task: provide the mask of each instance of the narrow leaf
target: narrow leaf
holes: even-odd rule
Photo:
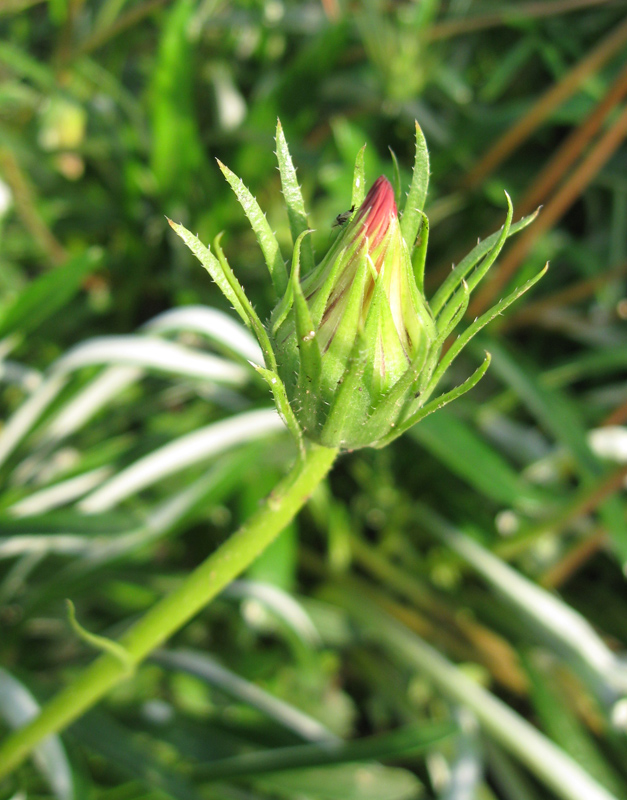
[[[237,292],[233,288],[224,272],[224,268],[210,250],[195,236],[183,226],[167,218],[169,223],[172,228],[197,258],[210,275],[219,288],[235,309],[246,325],[250,327],[250,320]]]
[[[418,122],[416,122],[416,152],[411,186],[403,212],[401,222],[401,233],[411,254],[415,243],[421,220],[421,213],[424,208],[427,194],[429,179],[429,156],[426,141]]]
[[[321,369],[321,355],[312,318],[300,282],[300,249],[302,241],[308,232],[304,232],[297,238],[294,248],[292,267],[291,280],[294,303],[296,333],[300,356],[300,366],[299,381],[302,387],[312,395],[316,391]]]
[[[72,771],[60,738],[56,734],[43,740],[34,751],[34,758],[36,763],[54,794],[60,800],[72,800],[74,793]],[[0,667],[0,717],[12,728],[20,728],[40,713],[39,705],[29,690],[11,674]]]
[[[272,393],[279,414],[297,443],[301,457],[305,455],[305,447],[302,432],[290,405],[284,385],[276,372],[263,368],[260,366],[255,366],[256,371],[267,383]]]
[[[494,246],[488,253],[478,267],[469,276],[467,281],[469,293],[471,292],[487,273],[490,268],[494,263],[502,249],[509,235],[513,213],[513,207],[509,195],[505,192],[508,208],[508,210],[505,222],[501,229],[497,240]],[[454,310],[448,307],[451,305],[447,302],[438,318],[438,327],[445,326],[454,314]],[[462,286],[466,281],[462,277]]]
[[[76,635],[90,646],[99,651],[108,653],[121,663],[127,673],[131,674],[134,669],[134,664],[128,651],[118,642],[90,632],[80,625],[76,617],[74,603],[68,598],[66,602],[68,613],[69,624]]]
[[[429,304],[434,315],[438,315],[448,299],[463,280],[479,262],[494,246],[502,235],[502,228],[477,244],[470,253],[466,255],[458,265],[453,268],[451,272],[437,291]],[[536,211],[512,225],[509,230],[508,237],[520,232],[535,220],[540,209]]]
[[[400,169],[397,157],[394,151],[391,147],[388,147],[393,163],[393,178],[392,182],[397,208],[400,206],[401,200],[401,182]]]
[[[419,292],[424,295],[424,278],[430,226],[427,215],[421,212],[422,222],[419,232],[419,239],[415,250],[412,255],[412,259],[414,268],[414,275]]]
[[[483,730],[529,769],[536,778],[563,800],[616,800],[616,798],[596,781],[575,761],[530,723],[444,657],[434,648],[375,604],[363,593],[344,588],[338,588],[326,592],[325,599],[330,595],[333,602],[349,610],[351,615],[369,637],[399,662],[429,678],[444,696],[469,708],[476,716]]]
[[[4,305],[0,311],[0,339],[10,334],[18,333],[22,334],[32,331],[53,314],[64,307],[79,290],[86,275],[98,267],[102,259],[102,251],[96,248],[92,248],[71,259],[65,264],[43,274],[23,289],[15,299]]]
[[[306,211],[301,191],[285,137],[280,121],[277,119],[276,138],[276,152],[281,180],[282,190],[287,209],[289,223],[293,242],[295,242],[299,235],[309,229]],[[303,271],[307,273],[312,270],[315,264],[311,237],[302,243],[301,256]]]
[[[282,432],[284,428],[274,409],[261,409],[240,414],[208,425],[178,438],[140,458],[119,472],[79,503],[78,507],[86,514],[100,513],[113,508],[127,498],[196,464],[204,462],[235,447]]]
[[[277,239],[270,226],[257,201],[239,178],[223,164],[218,159],[218,165],[229,183],[249,220],[260,246],[274,286],[277,296],[282,297],[287,286],[288,279],[286,267],[281,255]]]
[[[621,661],[621,657],[610,649],[587,619],[556,595],[539,586],[474,540],[427,508],[420,504],[419,511],[422,523],[478,573],[500,599],[505,601],[516,610],[518,618],[543,640],[548,641],[552,649],[566,653],[569,663],[583,665],[585,669],[581,672],[597,695],[605,702],[611,697],[624,695],[627,691],[627,666]]]
[[[540,272],[524,284],[516,289],[506,297],[474,321],[456,340],[441,360],[424,395],[428,397],[453,361],[470,340],[484,327],[526,292],[541,279],[548,269],[548,263]]]
[[[240,776],[279,772],[290,769],[303,769],[340,764],[352,764],[357,762],[391,758],[395,756],[420,753],[456,733],[457,727],[454,723],[445,721],[411,725],[376,736],[367,737],[349,742],[301,745],[251,752],[210,763],[199,770],[204,780],[222,780]],[[307,773],[302,773],[303,780]]]
[[[442,408],[449,403],[457,399],[469,391],[479,382],[486,372],[490,364],[491,358],[490,354],[486,352],[486,356],[483,362],[468,379],[458,386],[427,404],[413,414],[399,426],[393,436],[385,440],[378,446],[383,447],[406,431],[411,427],[434,412]]]
[[[353,209],[357,209],[362,204],[365,197],[365,153],[366,145],[364,144],[358,152],[355,163],[353,178],[352,195],[351,202]]]

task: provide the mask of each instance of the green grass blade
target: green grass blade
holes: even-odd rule
[[[201,775],[206,780],[222,780],[241,775],[252,775],[283,771],[289,769],[299,769],[390,758],[397,756],[420,753],[454,734],[458,727],[452,722],[436,722],[428,724],[422,723],[408,726],[377,736],[368,737],[350,742],[341,742],[299,746],[249,753],[213,763],[208,764],[202,768]]]
[[[47,318],[64,307],[79,290],[85,277],[97,268],[102,261],[103,251],[97,248],[91,248],[75,257],[71,258],[68,262],[41,275],[22,290],[15,298],[0,309],[0,339],[15,333],[22,334],[32,331],[44,322]]]
[[[262,792],[264,797],[281,797],[285,798],[306,797],[310,800],[416,800],[422,789],[422,785],[414,773],[402,768],[385,766],[375,763],[346,763],[305,769],[286,770],[259,777],[255,781],[256,788]]]
[[[537,418],[542,427],[551,432],[558,442],[568,450],[574,459],[576,471],[584,483],[592,485],[604,469],[590,448],[584,423],[580,413],[574,404],[560,391],[545,384],[524,357],[518,354],[516,358],[499,342],[494,342],[492,349],[494,356],[494,372],[507,382],[524,404]],[[627,533],[624,522],[624,506],[619,496],[613,496],[605,500],[599,507],[599,514],[610,533],[615,550],[623,564],[627,566]]]
[[[240,414],[206,426],[179,437],[139,459],[117,473],[79,503],[79,509],[88,514],[99,513],[113,508],[129,497],[194,465],[203,462],[237,446],[257,439],[275,435],[284,431],[283,424],[273,409],[261,409]]]
[[[466,675],[431,646],[375,604],[363,593],[358,593],[351,589],[338,588],[328,593],[334,601],[346,608],[368,637],[379,646],[385,648],[394,659],[427,676],[446,697],[467,707],[474,713],[484,731],[522,763],[561,800],[617,800],[573,759],[506,704]]]
[[[150,166],[164,202],[169,204],[185,196],[191,183],[196,181],[200,173],[207,172],[206,150],[201,136],[195,104],[195,70],[197,38],[189,35],[189,26],[197,8],[196,0],[175,0],[166,11],[167,19],[158,31],[159,39],[158,55],[152,63],[149,97],[152,134],[150,138]]]
[[[341,741],[322,724],[296,707],[267,692],[255,683],[248,681],[219,663],[205,652],[187,649],[158,650],[151,660],[173,670],[187,672],[216,687],[238,701],[246,704],[273,720],[286,729],[291,731],[304,741],[329,744]]]
[[[555,673],[556,661],[541,652],[523,654],[523,664],[530,679],[530,695],[536,712],[543,727],[554,741],[558,744],[603,785],[618,796],[627,796],[627,785],[621,780],[600,751],[592,736],[582,723],[572,705],[572,698],[567,697]]]
[[[558,597],[534,583],[471,538],[455,528],[426,506],[419,504],[419,518],[424,526],[478,572],[494,592],[516,609],[520,618],[556,650],[566,654],[569,659],[583,667],[582,673],[598,697],[607,699],[627,694],[627,668],[615,654],[610,650],[587,620]]]
[[[495,448],[475,431],[474,427],[447,409],[431,416],[413,428],[410,435],[451,470],[481,495],[503,505],[528,511],[536,510],[542,507],[547,498],[545,494],[526,481]]]
[[[58,800],[72,800],[75,795],[71,767],[59,736],[54,735],[44,740],[34,751],[35,762],[50,788]],[[39,713],[40,707],[30,691],[25,686],[6,670],[0,667],[0,717],[11,728],[19,728]]]

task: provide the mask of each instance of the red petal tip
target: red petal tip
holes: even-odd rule
[[[374,183],[363,202],[356,218],[363,223],[364,233],[369,236],[376,236],[377,243],[387,230],[391,219],[397,217],[397,210],[393,187],[385,176],[380,176]]]

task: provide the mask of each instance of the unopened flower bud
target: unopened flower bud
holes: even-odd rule
[[[304,454],[306,438],[331,448],[351,449],[384,446],[425,417],[473,388],[489,368],[490,355],[464,382],[430,400],[455,358],[480,330],[537,282],[544,270],[506,296],[470,324],[441,356],[442,346],[465,316],[471,292],[491,268],[509,235],[521,230],[535,218],[534,214],[512,225],[513,208],[507,195],[508,213],[503,227],[478,245],[452,270],[428,304],[422,292],[429,226],[423,210],[429,181],[429,157],[423,134],[416,122],[416,155],[410,188],[400,222],[392,187],[385,177],[379,177],[357,210],[364,182],[363,149],[357,157],[353,183],[353,207],[335,219],[341,231],[320,264],[315,267],[304,203],[282,128],[278,122],[276,139],[278,164],[294,242],[291,275],[287,270],[277,240],[258,204],[241,180],[224,165],[219,165],[247,215],[262,251],[278,301],[267,325],[262,322],[229,265],[217,239],[214,244],[215,254],[180,224],[170,223],[211,275],[241,318],[255,335],[263,352],[264,366],[256,365],[257,372],[268,384],[282,418]],[[301,280],[301,264],[308,271]]]
[[[285,384],[296,416],[306,435],[326,445],[353,448],[373,444],[373,439],[388,434],[398,415],[402,404],[398,404],[371,429],[381,400],[408,372],[419,354],[428,352],[436,338],[436,328],[427,304],[417,287],[407,246],[402,238],[393,188],[385,177],[379,177],[360,207],[346,224],[325,258],[300,284],[310,318],[305,343],[299,335],[297,302],[284,319],[280,319],[281,303],[277,308],[273,330],[280,375]],[[304,348],[314,349],[313,358],[302,357]]]

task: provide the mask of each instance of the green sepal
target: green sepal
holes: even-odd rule
[[[398,209],[401,202],[401,180],[400,169],[397,157],[394,151],[391,147],[388,147],[393,163],[393,176],[392,185],[394,189],[395,201]]]
[[[355,164],[353,178],[351,203],[354,212],[361,205],[365,197],[365,154],[366,144],[364,144],[357,153]]]
[[[412,181],[401,219],[401,232],[410,253],[413,251],[420,224],[421,216],[425,204],[429,181],[429,156],[426,141],[418,122],[416,122],[416,147]]]
[[[276,370],[276,358],[267,332],[264,326],[234,274],[221,247],[220,242],[223,234],[221,233],[214,238],[214,247],[217,257],[229,284],[239,299],[248,318],[246,322],[249,328],[251,328],[259,343],[263,353],[266,365],[272,370]]]
[[[294,301],[295,330],[299,356],[299,370],[298,381],[301,398],[304,396],[308,399],[303,401],[303,406],[310,406],[314,400],[318,390],[321,368],[321,355],[314,325],[300,282],[300,251],[302,240],[311,231],[306,231],[299,235],[295,243],[290,281],[291,281]]]
[[[453,298],[450,303],[454,308],[454,313],[452,317],[445,328],[439,330],[427,364],[420,377],[418,388],[418,394],[425,400],[428,395],[424,395],[425,390],[429,383],[436,367],[441,349],[448,338],[464,316],[468,307],[470,294],[469,288],[465,281],[462,281],[462,285]]]
[[[339,382],[327,417],[321,433],[320,442],[329,446],[335,446],[344,447],[349,440],[352,447],[363,446],[355,443],[361,434],[361,421],[366,417],[371,400],[370,395],[364,383],[364,375],[367,363],[367,354],[368,350],[362,333],[358,333],[344,374]]]
[[[475,320],[457,339],[442,358],[430,381],[425,393],[425,399],[433,392],[439,381],[455,359],[472,338],[484,327],[496,317],[503,313],[507,308],[541,279],[548,269],[548,263],[543,269],[524,284],[516,289]]]
[[[276,137],[276,153],[281,180],[282,192],[285,200],[290,228],[293,242],[295,242],[299,235],[309,229],[306,211],[302,194],[280,120],[277,120]],[[303,269],[305,273],[311,272],[315,265],[313,249],[311,239],[307,239],[303,244],[301,250],[301,257]]]
[[[424,278],[430,227],[427,215],[421,211],[422,222],[418,232],[419,240],[411,257],[413,265],[416,285],[420,293],[424,296]]]
[[[366,251],[364,247],[354,257],[358,259],[358,263],[354,276],[351,280],[348,298],[340,321],[327,350],[324,356],[324,366],[322,377],[325,389],[335,387],[346,368],[346,363],[352,352],[356,337],[362,325],[361,319],[364,293],[367,279],[370,275],[369,265]]]
[[[505,190],[507,205],[507,209],[506,219],[503,225],[496,243],[494,247],[488,254],[474,271],[469,276],[467,280],[468,285],[471,292],[485,276],[498,257],[510,233],[513,216],[513,206],[510,195]]]
[[[396,429],[374,446],[378,448],[381,448],[387,445],[423,419],[469,391],[482,379],[490,365],[491,359],[491,355],[486,352],[486,357],[480,366],[463,383],[421,407],[398,425]]]
[[[509,236],[513,214],[513,208],[510,196],[505,192],[508,208],[506,219],[499,233],[499,235],[494,245],[474,271],[468,277],[467,282],[470,293],[487,273],[496,260]],[[447,302],[438,316],[438,328],[447,326],[455,312],[454,307],[451,307],[451,302]],[[463,283],[465,279],[461,279]]]
[[[234,290],[228,277],[225,273],[223,267],[207,246],[183,226],[166,217],[170,226],[183,241],[201,263],[227,299],[247,326],[250,327],[250,321],[247,313],[240,299],[239,293]],[[233,276],[236,282],[238,280]]]
[[[277,297],[282,297],[287,286],[288,279],[287,272],[276,237],[269,224],[257,201],[241,180],[227,167],[218,160],[219,167],[233,190],[245,213],[255,234],[261,249],[274,286]]]
[[[430,302],[433,314],[437,316],[455,290],[482,258],[491,251],[502,235],[503,228],[478,243],[473,250],[460,261],[454,268],[439,288]],[[508,238],[524,229],[536,219],[540,209],[539,209],[511,226],[508,233]]]
[[[377,441],[391,429],[396,427],[397,421],[407,404],[408,397],[413,397],[414,388],[425,365],[429,351],[429,343],[426,336],[421,339],[419,349],[406,373],[397,381],[380,401],[366,423],[364,431],[365,438],[373,442]]]
[[[286,320],[293,305],[293,289],[292,282],[290,279],[285,293],[279,304],[275,308],[272,313],[270,325],[271,333],[274,338],[276,336],[281,326]]]
[[[343,272],[347,265],[355,255],[359,249],[363,247],[363,242],[357,237],[355,237],[348,248],[344,248],[334,255],[331,268],[329,273],[320,287],[315,293],[315,296],[310,305],[313,321],[317,328],[320,324],[330,296],[333,289],[336,286],[339,274]],[[306,292],[311,292],[313,284],[305,280],[303,285]]]
[[[409,366],[409,362],[398,335],[384,286],[384,276],[380,275],[375,284],[374,292],[365,323],[363,338],[368,351],[367,368],[364,376],[374,401],[378,402],[380,398],[395,381],[393,375],[397,372],[399,378]]]
[[[447,304],[446,308],[447,314],[439,317],[436,322],[438,333],[438,337],[443,345],[445,339],[450,335],[457,326],[465,314],[469,304],[470,294],[470,288],[465,280],[462,280],[461,285]]]
[[[243,288],[235,276],[222,251],[219,244],[221,233],[214,242],[217,257],[195,236],[183,226],[168,219],[169,224],[201,263],[206,270],[249,329],[253,331],[262,349],[267,366],[272,369],[276,369],[276,362],[275,355],[265,328],[248,299]]]
[[[276,372],[269,370],[257,365],[253,365],[258,374],[265,380],[271,391],[279,414],[297,443],[300,456],[304,458],[305,452],[305,445],[301,429],[297,421],[288,399],[285,386]]]

